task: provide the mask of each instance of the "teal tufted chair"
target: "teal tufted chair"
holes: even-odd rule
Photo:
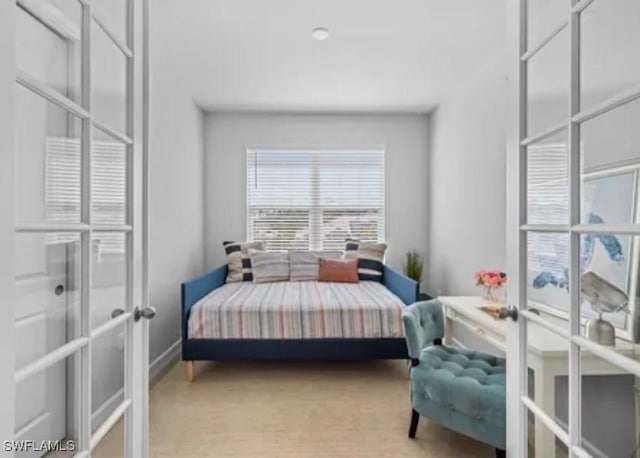
[[[496,457],[505,457],[506,427],[505,360],[491,355],[442,345],[442,339],[444,335],[444,323],[442,307],[438,300],[415,303],[404,310],[402,316],[409,355],[411,359],[411,396],[412,412],[409,437],[414,439],[418,423],[421,415],[455,431],[496,447]]]

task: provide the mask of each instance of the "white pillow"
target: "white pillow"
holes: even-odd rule
[[[253,283],[263,283],[283,281],[289,280],[289,254],[285,252],[268,252],[252,249],[248,250],[251,261],[253,277]]]
[[[317,281],[319,273],[319,259],[331,259],[335,260],[342,259],[343,253],[340,251],[289,251],[290,273],[290,281]]]

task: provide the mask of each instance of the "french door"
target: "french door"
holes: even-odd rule
[[[2,325],[0,362],[10,376],[0,379],[2,414],[0,425],[4,442],[2,453],[15,457],[68,456],[143,457],[147,455],[148,320],[155,312],[147,305],[146,282],[146,64],[146,4],[138,0],[18,0],[0,5],[1,61],[0,160],[2,166],[0,240],[2,247],[0,282],[4,290],[0,321]]]
[[[638,313],[638,275],[640,227],[638,214],[640,151],[640,4],[637,0],[514,0],[508,2],[509,52],[509,98],[507,123],[508,245],[509,298],[516,310],[508,324],[507,381],[507,454],[512,457],[595,456],[638,456],[638,420],[637,391],[640,366],[636,353]]]

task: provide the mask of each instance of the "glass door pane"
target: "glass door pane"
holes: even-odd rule
[[[80,223],[81,187],[80,171],[81,167],[80,140],[81,136],[81,120],[70,113],[20,85],[16,85],[16,101],[15,170],[16,220],[20,223],[25,222]]]
[[[566,224],[568,220],[569,203],[568,190],[568,135],[566,129],[560,133],[527,146],[526,156],[527,160],[527,224]]]
[[[527,22],[528,37],[527,37],[529,48],[536,45],[550,34],[557,25],[567,18],[569,7],[569,2],[561,0],[527,0],[526,4]]]
[[[80,83],[81,73],[80,56],[82,40],[81,31],[81,4],[76,0],[40,0],[36,2],[26,2],[29,8],[17,7],[16,39],[17,43],[16,64],[19,71],[25,72],[31,77],[69,99],[81,103]],[[48,19],[55,27],[47,24]]]
[[[584,324],[582,335],[603,345],[612,346],[623,344],[623,339],[629,340],[636,334],[633,323],[637,321],[636,315],[638,292],[638,245],[640,237],[620,234],[583,234],[580,239],[581,259],[580,272],[581,314]]]
[[[117,458],[125,456],[125,421],[122,417],[111,429],[107,435],[97,446],[92,453],[92,458]]]
[[[92,115],[95,120],[122,134],[126,133],[127,119],[126,91],[127,61],[126,57],[116,46],[103,29],[94,22],[92,29],[92,47],[91,51],[92,59],[93,94],[92,95],[93,111]]]
[[[81,336],[80,328],[81,314],[80,306],[81,268],[80,237],[77,233],[17,233],[15,239],[17,265],[16,270],[16,289],[17,293],[16,316],[16,370],[22,369]]]
[[[121,233],[103,233],[95,232],[92,236],[92,273],[93,277],[92,290],[92,314],[91,321],[93,329],[112,319],[112,314],[116,309],[127,310],[127,297],[126,286],[127,279],[126,254],[126,236]]]
[[[126,221],[126,196],[127,164],[126,158],[127,150],[126,145],[120,141],[94,128],[93,133],[91,158],[92,162],[92,172],[91,176],[92,188],[92,223],[98,225],[124,225]]]
[[[582,12],[580,20],[581,24],[581,106],[583,110],[588,109],[609,98],[620,95],[625,91],[637,86],[640,81],[640,60],[636,59],[640,42],[640,3],[636,0],[617,0],[615,1],[595,1]]]
[[[126,39],[127,9],[129,0],[92,0],[92,7],[95,13],[100,19],[115,37],[124,43]]]
[[[532,232],[527,235],[528,242],[527,297],[527,309],[541,319],[542,324],[526,319],[526,337],[528,377],[528,395],[537,409],[567,429],[568,397],[556,395],[561,389],[566,394],[569,367],[568,360],[569,343],[567,339],[549,329],[544,324],[568,332],[569,297],[567,276],[569,239],[567,233]],[[555,434],[548,428],[542,420],[531,411],[528,416],[529,448],[530,456],[545,457],[563,456]],[[548,362],[551,356],[553,363]]]
[[[536,54],[529,60],[528,65],[527,136],[535,135],[554,127],[566,121],[568,116],[569,58],[569,31],[564,29]]]
[[[92,343],[92,378],[91,382],[92,402],[92,410],[91,427],[92,435],[104,434],[91,456],[108,457],[125,457],[125,439],[124,418],[129,407],[123,409],[124,402],[128,401],[125,396],[126,331],[126,325],[119,325],[94,339]]]
[[[584,187],[590,178],[608,172],[621,171],[638,164],[640,160],[640,131],[637,127],[640,122],[640,98],[627,104],[582,123],[580,130],[580,142],[584,164]],[[625,197],[629,198],[633,195],[628,193]]]
[[[637,378],[588,351],[583,349],[580,356],[582,373],[580,382],[582,395],[581,403],[582,433],[581,443],[583,448],[593,456],[623,457],[635,457],[639,446],[638,435],[640,426],[637,421],[638,416],[637,391]],[[620,343],[616,350],[628,357],[639,360],[637,344]]]
[[[61,458],[72,457],[79,451],[80,443],[80,401],[76,387],[80,377],[80,359],[77,354],[68,357],[16,384],[15,413],[15,440],[22,441],[22,450],[15,453],[16,458],[30,458],[42,456]]]

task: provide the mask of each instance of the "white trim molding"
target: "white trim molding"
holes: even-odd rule
[[[152,381],[161,374],[163,370],[175,361],[179,356],[181,352],[181,339],[179,339],[171,345],[163,352],[157,357],[151,363],[149,367],[149,380]]]
[[[107,419],[112,412],[120,405],[121,405],[124,399],[124,388],[120,388],[120,389],[99,406],[92,414],[91,419],[92,425],[102,425]]]

